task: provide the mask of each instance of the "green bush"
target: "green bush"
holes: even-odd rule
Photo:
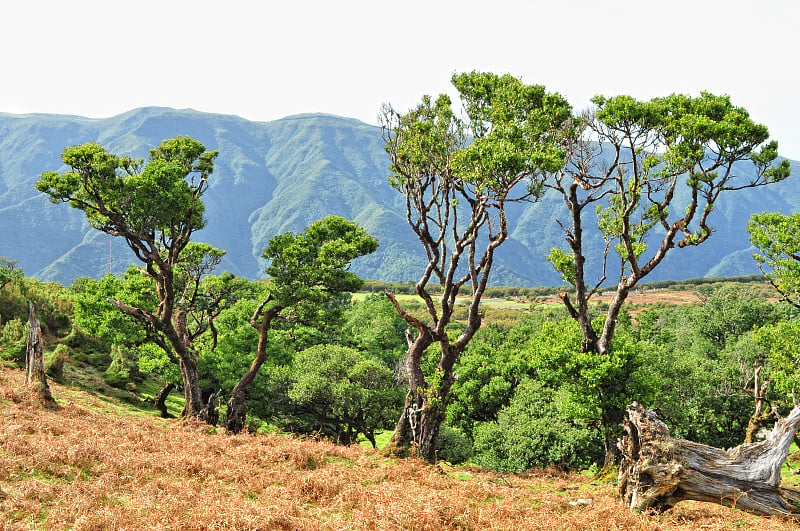
[[[7,322],[2,326],[2,330],[0,332],[0,344],[13,343],[24,340],[28,332],[28,325],[18,318],[16,318]]]
[[[449,462],[452,464],[458,464],[468,461],[473,455],[472,441],[459,429],[443,424],[440,429],[439,437],[437,441],[437,455],[438,459]]]
[[[498,471],[519,473],[534,468],[542,468],[553,466],[566,470],[582,470],[603,459],[603,442],[599,431],[577,424],[559,409],[560,398],[554,390],[543,387],[540,382],[526,379],[517,389],[508,407],[500,411],[497,421],[477,423],[473,432],[475,455],[473,459],[476,463]]]
[[[48,352],[45,353],[45,370],[48,376],[58,381],[63,377],[63,369],[65,361],[69,358],[69,353],[68,348],[62,344],[58,344],[54,351]]]
[[[26,338],[18,341],[4,344],[0,346],[0,358],[7,361],[11,361],[21,366],[24,366],[26,354]]]
[[[114,344],[111,351],[111,363],[103,374],[104,379],[108,385],[119,388],[126,388],[132,381],[138,377],[138,365],[136,361],[129,351]]]

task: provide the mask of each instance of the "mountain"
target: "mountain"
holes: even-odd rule
[[[66,169],[59,158],[65,146],[94,141],[117,153],[143,157],[164,139],[186,134],[219,151],[210,188],[205,195],[207,226],[195,237],[228,251],[221,268],[242,276],[258,279],[265,267],[260,255],[270,237],[289,230],[297,232],[324,215],[337,214],[356,221],[381,241],[379,251],[354,263],[353,270],[364,278],[398,281],[416,280],[425,262],[415,236],[406,223],[403,197],[388,185],[388,162],[379,128],[352,119],[320,114],[293,116],[270,122],[252,122],[239,117],[164,108],[141,108],[107,119],[41,114],[24,115],[0,114],[0,256],[16,260],[26,274],[67,284],[78,276],[101,276],[110,270],[121,274],[134,259],[122,242],[90,228],[79,211],[51,203],[33,187],[41,172]],[[776,185],[724,195],[711,218],[716,234],[703,246],[673,253],[648,280],[737,275],[757,273],[744,228],[752,212],[779,210],[786,212],[800,209],[800,192],[793,177]],[[492,284],[533,286],[561,284],[560,278],[543,259],[553,246],[563,246],[563,235],[555,217],[565,212],[559,198],[547,196],[537,203],[513,205],[510,211],[510,239],[499,249]],[[800,164],[793,162],[793,173],[800,173]]]

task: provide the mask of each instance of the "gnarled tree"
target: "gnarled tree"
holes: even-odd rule
[[[424,302],[427,315],[418,317],[410,314],[391,293],[387,293],[397,311],[416,333],[410,337],[406,360],[409,389],[404,409],[391,440],[391,447],[403,451],[413,448],[428,462],[436,460],[435,450],[440,426],[444,418],[448,393],[455,378],[453,367],[459,356],[481,325],[479,305],[489,280],[496,250],[508,237],[507,203],[537,198],[541,188],[540,176],[562,167],[564,160],[558,141],[558,133],[570,117],[571,107],[561,96],[547,92],[543,86],[525,84],[512,76],[473,72],[453,76],[452,81],[460,94],[465,116],[461,120],[453,110],[449,96],[441,95],[434,100],[426,95],[419,105],[403,115],[388,106],[383,109],[382,124],[392,172],[389,183],[405,197],[407,220],[425,251],[427,264],[416,286],[416,292]],[[452,322],[457,296],[465,294],[468,308],[465,328],[452,339],[447,328]],[[423,372],[423,359],[426,349],[436,343],[440,354],[434,371],[428,375]],[[442,294],[431,292],[434,285]]]
[[[64,203],[83,211],[92,227],[108,234],[124,238],[138,260],[144,264],[144,271],[154,281],[158,305],[154,312],[116,301],[118,307],[157,332],[156,336],[165,338],[165,351],[173,353],[180,366],[186,400],[186,415],[206,419],[197,370],[197,352],[193,349],[188,312],[201,275],[217,264],[223,252],[207,246],[190,248],[192,234],[204,226],[202,196],[208,188],[217,152],[207,151],[201,143],[188,137],[176,137],[151,150],[149,162],[114,155],[94,142],[66,148],[62,155],[63,162],[70,167],[70,171],[43,173],[36,185],[38,190],[48,195],[54,203]]]
[[[259,336],[256,353],[250,367],[233,388],[227,411],[226,428],[233,433],[238,433],[244,426],[247,411],[246,400],[246,390],[254,380],[260,368],[267,359],[268,334],[276,318],[289,323],[314,324],[337,310],[329,308],[331,302],[342,293],[358,291],[363,284],[363,280],[348,269],[352,261],[377,249],[378,241],[355,223],[338,216],[329,216],[310,225],[302,234],[286,233],[273,237],[261,256],[271,261],[266,271],[268,278],[268,295],[255,311],[251,319],[251,325],[258,330]]]
[[[614,377],[598,383],[596,391],[601,398],[602,419],[608,463],[613,456],[616,426],[622,421],[624,403],[619,400],[625,381],[621,373],[630,374],[635,366],[635,359],[615,359],[611,345],[621,308],[631,290],[663,261],[673,249],[700,245],[711,237],[710,217],[722,194],[775,182],[789,176],[789,161],[777,162],[777,142],[768,142],[768,128],[752,121],[745,109],[733,105],[727,97],[703,93],[698,98],[678,94],[642,102],[628,96],[594,98],[596,109],[577,118],[578,134],[567,142],[568,162],[545,185],[562,196],[569,213],[568,219],[560,221],[569,250],[553,249],[548,259],[574,289],[573,293],[560,295],[571,316],[580,324],[584,335],[582,351],[599,353],[623,370],[614,372]],[[608,280],[614,281],[614,294],[602,320],[595,320],[588,302]],[[584,231],[596,229],[595,239],[604,242],[593,255]],[[617,255],[614,272],[609,272],[611,250]],[[589,268],[598,272],[596,278],[590,277]]]

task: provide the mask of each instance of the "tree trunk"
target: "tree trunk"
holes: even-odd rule
[[[247,409],[246,400],[246,389],[254,380],[260,368],[267,359],[268,334],[270,330],[272,321],[277,318],[284,307],[277,304],[265,310],[266,305],[274,300],[271,295],[261,303],[252,316],[250,324],[259,331],[259,336],[256,353],[250,367],[233,388],[227,408],[226,419],[226,428],[229,433],[240,433],[245,424]]]
[[[247,408],[244,389],[240,388],[233,391],[227,406],[226,419],[226,430],[231,433],[240,433],[244,428],[246,418]]]
[[[777,413],[772,409],[765,411],[766,405],[766,393],[770,383],[770,380],[760,381],[760,374],[762,367],[757,361],[754,366],[753,384],[753,388],[752,392],[755,403],[754,412],[749,420],[744,442],[751,443],[755,441],[756,436],[759,431],[770,423],[775,421],[778,417]],[[750,392],[746,388],[745,392]]]
[[[216,393],[211,393],[204,407],[201,411],[199,417],[211,426],[216,426],[219,420],[219,412],[217,406],[217,400],[221,394],[221,390]]]
[[[800,515],[800,491],[779,486],[781,480],[780,471],[786,459],[791,443],[800,424],[800,406],[795,407],[787,417],[779,420],[770,434],[765,440],[724,450],[680,439],[671,438],[667,426],[657,418],[656,414],[634,403],[628,410],[623,426],[626,434],[617,442],[623,456],[619,471],[618,484],[624,506],[638,510],[653,509],[663,512],[683,500],[705,501],[736,508],[759,515]]]
[[[171,416],[168,412],[166,404],[166,400],[171,392],[177,386],[173,383],[166,383],[164,387],[160,390],[154,401],[156,409],[159,411],[161,418],[171,418]]]
[[[183,352],[178,352],[179,358],[179,364],[184,384],[184,396],[185,400],[184,417],[195,417],[207,423],[207,419],[202,416],[204,405],[202,398],[202,392],[200,388],[199,375],[197,368],[196,362],[191,354],[185,348]]]
[[[436,448],[440,428],[444,418],[443,408],[434,406],[440,401],[426,399],[418,394],[410,393],[406,400],[406,405],[397,424],[386,450],[390,453],[403,456],[412,455],[420,457],[429,463],[435,463],[437,459]]]
[[[25,385],[38,385],[38,392],[42,400],[46,403],[53,403],[54,401],[47,382],[44,364],[44,346],[40,324],[36,317],[33,303],[29,303],[29,319],[30,329],[26,349],[26,372]]]

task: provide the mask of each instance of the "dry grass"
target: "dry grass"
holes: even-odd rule
[[[503,478],[481,471],[427,466],[416,460],[391,460],[359,447],[341,447],[322,441],[303,441],[283,435],[254,436],[211,433],[207,426],[120,414],[120,408],[101,399],[53,384],[52,389],[61,406],[56,410],[46,409],[22,386],[23,374],[17,370],[0,369],[0,526],[4,529],[314,529],[436,530],[447,529],[584,530],[596,529],[659,530],[800,529],[785,520],[760,518],[715,505],[686,503],[663,515],[642,515],[620,509],[611,484],[594,485],[584,478],[544,472]],[[580,498],[592,499],[592,506],[576,507],[569,503]]]

